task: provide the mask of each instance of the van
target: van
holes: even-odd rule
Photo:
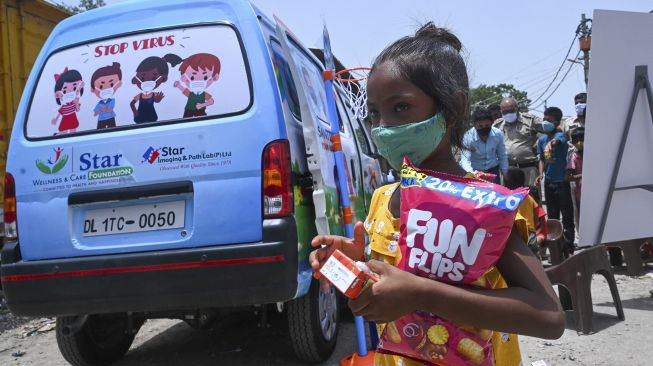
[[[56,337],[64,358],[74,366],[112,363],[125,355],[144,320],[155,318],[179,318],[198,328],[229,309],[277,309],[287,314],[291,340],[298,358],[315,363],[327,359],[335,347],[339,326],[338,299],[333,288],[321,289],[314,279],[307,260],[311,239],[318,233],[342,234],[344,225],[339,195],[349,191],[354,219],[363,221],[373,190],[382,184],[382,174],[366,126],[351,114],[340,89],[336,95],[340,132],[346,163],[348,190],[338,188],[322,75],[323,63],[278,21],[268,18],[247,1],[167,0],[120,3],[76,15],[61,22],[46,41],[29,77],[17,112],[8,154],[4,214],[6,241],[2,253],[2,280],[9,309],[18,316],[57,316]]]

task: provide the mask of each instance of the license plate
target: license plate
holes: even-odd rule
[[[136,205],[102,209],[87,210],[85,214],[83,233],[85,237],[92,236],[116,234],[139,232],[161,230],[180,228],[184,226],[185,218],[185,200],[161,203]]]

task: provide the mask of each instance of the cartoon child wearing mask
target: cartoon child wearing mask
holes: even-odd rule
[[[56,101],[61,106],[58,110],[58,114],[52,119],[52,124],[55,125],[59,122],[59,118],[61,115],[61,121],[58,128],[59,134],[74,133],[79,126],[79,122],[77,118],[76,114],[80,109],[79,99],[83,92],[84,83],[81,74],[76,70],[70,70],[66,67],[62,74],[54,74],[55,82],[54,92]]]
[[[186,58],[180,65],[181,81],[175,81],[174,86],[180,90],[188,99],[184,111],[183,118],[207,116],[205,108],[214,104],[214,99],[206,90],[211,84],[218,80],[221,67],[221,63],[218,57],[205,53],[199,53]]]
[[[168,54],[163,57],[152,56],[145,59],[138,65],[135,75],[130,82],[135,85],[143,92],[136,95],[131,102],[130,106],[134,116],[134,123],[141,123],[154,122],[158,120],[158,116],[154,107],[154,103],[159,103],[164,97],[163,92],[154,92],[160,85],[168,80],[168,73],[169,69],[167,64],[170,63],[173,67],[181,62],[181,57],[172,54]],[[138,102],[138,108],[135,106]]]
[[[119,63],[115,62],[112,65],[99,68],[93,74],[91,80],[91,90],[100,100],[94,109],[94,116],[98,117],[97,129],[102,129],[111,128],[116,126],[115,113],[115,100],[114,96],[117,91],[122,85],[122,74]]]

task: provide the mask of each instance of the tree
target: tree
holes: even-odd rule
[[[64,10],[74,14],[80,13],[89,10],[101,7],[106,5],[104,0],[80,0],[79,5],[75,6],[68,5],[63,3],[55,4],[58,7]]]
[[[473,109],[481,107],[485,108],[490,105],[495,103],[499,104],[504,97],[514,97],[518,102],[519,110],[523,112],[528,112],[528,107],[531,101],[527,96],[527,92],[515,88],[514,85],[502,83],[497,85],[488,85],[482,84],[475,88],[470,88],[470,103]]]

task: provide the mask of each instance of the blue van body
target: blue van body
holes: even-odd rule
[[[22,315],[57,315],[91,311],[98,312],[205,305],[230,306],[281,301],[305,293],[311,275],[298,275],[295,225],[292,217],[262,220],[261,159],[263,148],[272,141],[287,138],[277,84],[258,20],[251,6],[247,2],[183,1],[159,1],[154,10],[148,2],[132,1],[105,8],[101,13],[92,11],[67,19],[56,27],[36,61],[18,109],[9,152],[7,170],[15,177],[20,244],[7,246],[6,251],[20,253],[20,261],[2,265],[4,285],[12,311]],[[41,70],[51,54],[74,45],[115,36],[116,29],[125,34],[142,32],[146,29],[164,29],[215,23],[215,19],[230,19],[240,41],[248,72],[252,103],[244,110],[234,115],[188,123],[164,123],[141,128],[118,128],[114,130],[49,138],[27,138],[24,126]],[[184,230],[150,231],[103,236],[84,236],[84,211],[102,208],[113,208],[135,204],[131,197],[140,204],[154,204],[182,200],[186,202]],[[216,169],[173,170],[162,172],[159,167],[143,162],[143,155],[152,146],[227,156]],[[76,180],[88,181],[88,172],[99,168],[127,168],[133,172],[115,183],[77,188]],[[68,163],[58,174],[45,175],[34,167],[35,161],[53,157],[54,146],[68,156]],[[193,278],[194,289],[179,289],[177,302],[171,294],[176,283],[188,283],[179,277]],[[240,282],[242,291],[227,284],[232,281]],[[217,282],[223,281],[231,290],[221,289]],[[82,290],[86,296],[69,296]],[[110,283],[102,276],[113,273]],[[152,261],[164,267],[148,267]],[[298,280],[304,290],[297,294]],[[284,275],[270,276],[266,274],[278,272]],[[159,285],[151,286],[154,277]],[[294,263],[292,269],[283,262]]]
[[[277,19],[271,20],[246,0],[142,0],[119,3],[77,15],[60,22],[45,43],[33,67],[17,111],[8,152],[5,209],[5,241],[0,258],[1,281],[10,311],[21,316],[57,316],[57,339],[64,358],[73,365],[104,365],[118,360],[127,351],[144,320],[155,318],[179,318],[198,328],[232,309],[275,309],[286,314],[291,341],[298,358],[314,363],[326,360],[334,350],[338,334],[338,300],[333,287],[323,288],[314,280],[308,261],[311,239],[318,234],[343,235],[345,219],[340,196],[348,192],[354,221],[364,220],[374,189],[384,182],[367,126],[353,115],[342,89],[336,88],[336,108],[348,187],[339,187],[327,109],[320,50],[310,50]],[[109,341],[95,339],[94,334],[106,334]]]

